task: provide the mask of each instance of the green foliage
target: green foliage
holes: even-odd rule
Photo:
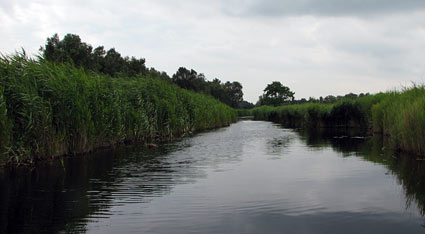
[[[260,98],[259,103],[260,101],[260,105],[270,105],[277,106],[281,105],[286,104],[294,100],[294,95],[295,93],[290,91],[289,87],[283,86],[279,81],[275,81],[270,84],[269,83],[265,89],[264,88],[264,93]]]
[[[374,126],[374,131],[383,133],[389,135],[394,147],[422,155],[425,155],[425,87],[414,85],[413,88],[406,89],[402,92],[389,92],[383,101],[375,105],[372,109],[373,122]]]
[[[45,46],[40,49],[43,55],[46,60],[59,63],[70,62],[74,63],[78,67],[83,67],[84,69],[103,73],[115,77],[120,75],[127,76],[145,75],[147,74],[161,76],[161,74],[156,74],[153,70],[152,73],[145,67],[145,59],[138,59],[134,57],[122,57],[120,53],[113,48],[105,51],[103,46],[99,46],[93,50],[92,46],[84,42],[82,42],[79,36],[74,34],[66,34],[62,40],[60,40],[58,34],[54,34],[53,36],[47,39]]]
[[[252,116],[252,114],[253,116],[252,109],[236,109],[238,116],[239,117],[243,117]]]
[[[92,71],[109,75],[113,77],[125,77],[148,76],[172,82],[185,89],[209,95],[232,107],[237,108],[243,99],[242,85],[238,82],[230,82],[222,83],[217,78],[212,81],[207,81],[203,73],[197,73],[194,69],[189,70],[181,66],[171,79],[165,72],[156,71],[154,68],[147,69],[145,65],[145,59],[138,59],[134,57],[122,57],[120,53],[113,48],[106,51],[103,46],[98,46],[94,50],[92,46],[82,41],[78,35],[72,34],[66,34],[62,40],[55,34],[47,40],[45,46],[40,48],[43,58],[49,61],[57,63],[73,63],[75,66],[84,68],[87,71]]]
[[[189,70],[184,67],[180,67],[176,73],[172,77],[172,82],[178,85],[179,87],[197,92],[205,94],[210,95],[224,103],[235,108],[237,108],[243,99],[242,85],[238,82],[229,82],[223,83],[218,79],[216,78],[212,81],[207,81],[203,73],[198,74],[194,69]]]
[[[228,125],[236,119],[236,111],[212,98],[185,90],[160,79],[147,77],[126,77],[114,78],[110,76],[88,71],[69,64],[53,63],[40,58],[36,60],[30,59],[22,54],[13,56],[3,56],[0,60],[0,149],[7,152],[8,160],[19,162],[32,162],[34,159],[87,152],[96,148],[129,141],[148,142],[166,140],[196,131]]]
[[[268,120],[282,123],[289,126],[300,127],[349,127],[362,128],[366,130],[371,129],[376,133],[382,133],[389,136],[393,144],[394,148],[422,155],[425,155],[425,90],[424,86],[415,86],[409,89],[406,89],[402,92],[395,92],[380,93],[373,95],[363,95],[357,98],[347,97],[333,104],[308,103],[304,104],[280,106],[279,107],[263,106],[254,108],[252,112],[255,119]]]
[[[244,100],[238,103],[238,108],[241,109],[251,109],[255,107],[255,105],[254,104]]]

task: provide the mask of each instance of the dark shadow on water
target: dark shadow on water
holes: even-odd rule
[[[324,148],[329,147],[345,156],[351,156],[360,157],[368,161],[383,165],[388,169],[388,173],[394,175],[398,183],[402,185],[406,199],[406,210],[413,204],[417,205],[423,217],[425,214],[425,159],[417,156],[401,152],[396,152],[392,150],[391,143],[381,135],[373,136],[365,136],[360,132],[354,129],[297,129],[296,131],[305,144],[313,148]]]
[[[182,139],[150,149],[142,146],[123,146],[116,149],[102,150],[87,156],[72,157],[42,163],[31,169],[25,168],[10,168],[0,171],[0,233],[85,233],[87,222],[92,222],[93,217],[109,217],[111,206],[118,206],[122,203],[147,203],[154,197],[162,196],[169,193],[176,184],[193,182],[195,179],[202,178],[202,172],[198,167],[202,166],[202,158],[189,154],[172,155],[176,152],[203,146],[196,141],[204,135],[212,136],[218,139],[226,128],[221,128],[202,133],[197,133],[195,137]],[[237,152],[238,145],[223,137],[226,142],[221,145],[232,145]]]
[[[141,193],[137,202],[148,202],[150,197],[168,193],[173,183],[178,183],[178,179],[174,175],[177,170],[187,170],[184,162],[180,162],[181,167],[175,165],[171,167],[163,157],[176,148],[172,146],[153,149],[148,149],[140,147],[124,147],[117,150],[98,152],[88,157],[67,158],[40,165],[33,169],[21,168],[10,169],[0,172],[0,233],[57,233],[61,231],[72,233],[85,231],[85,220],[88,215],[96,213],[97,216],[108,215],[111,200],[117,197],[116,193],[122,190],[121,186],[126,186],[124,179],[139,179],[140,183],[135,183],[129,192]]]

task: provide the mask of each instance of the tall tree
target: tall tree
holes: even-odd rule
[[[270,84],[268,84],[266,88],[263,90],[264,92],[262,96],[260,96],[260,104],[263,105],[271,105],[275,106],[282,105],[289,102],[294,100],[294,95],[295,93],[291,91],[288,87],[284,86],[278,81],[275,81]]]
[[[77,66],[87,66],[91,68],[93,64],[91,57],[93,47],[81,41],[80,36],[73,34],[68,34],[60,41],[58,34],[54,34],[51,38],[48,38],[46,43],[45,48],[40,48],[44,53],[45,58],[51,61],[61,62],[65,62],[72,61]]]
[[[238,107],[238,103],[240,103],[243,99],[242,85],[238,82],[237,81],[231,82],[230,83],[229,81],[225,83],[224,87],[229,100],[229,102],[228,104],[233,107]]]
[[[198,74],[194,69],[189,70],[184,67],[180,67],[176,73],[172,76],[172,81],[176,84],[182,88],[195,91],[196,92],[201,92],[205,93],[207,89],[206,88],[207,83],[204,74],[202,73]]]
[[[106,52],[103,46],[99,46],[93,50],[92,46],[86,43],[82,42],[79,36],[74,34],[68,34],[60,41],[58,34],[54,34],[51,38],[48,38],[44,48],[42,46],[39,51],[43,52],[43,57],[47,60],[57,62],[65,62],[72,61],[76,66],[85,68],[85,69],[103,73],[113,76],[117,76],[118,74],[122,74],[126,76],[146,75],[150,73],[145,66],[145,58],[138,59],[134,57],[122,57],[114,48],[110,49]]]

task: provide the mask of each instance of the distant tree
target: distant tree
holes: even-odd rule
[[[241,109],[251,109],[255,107],[255,105],[254,104],[244,100],[238,103],[238,108]]]
[[[218,78],[216,78],[212,81],[208,81],[208,84],[209,94],[219,100],[225,103],[226,95],[225,91],[223,87],[224,86]]]
[[[243,102],[243,97],[242,86],[239,82],[235,81],[236,82],[228,82],[230,81],[226,82],[224,86],[225,90],[225,92],[229,101],[227,104],[235,108],[239,106],[238,105],[242,100]]]
[[[275,81],[270,84],[268,84],[264,91],[263,95],[260,97],[260,101],[261,105],[271,105],[276,106],[285,104],[290,102],[294,100],[294,95],[295,93],[291,91],[288,87],[284,86],[279,82]]]
[[[337,99],[335,96],[329,95],[325,97],[324,100],[325,103],[334,103],[338,100]]]
[[[182,88],[195,91],[196,92],[200,92],[205,91],[205,86],[206,84],[205,77],[202,73],[198,75],[198,73],[194,70],[193,69],[189,70],[188,69],[184,67],[180,67],[176,73],[172,76],[172,81],[176,84]]]
[[[113,48],[112,48],[107,51],[107,52],[104,58],[104,65],[101,71],[102,72],[108,74],[112,76],[116,76],[118,72],[124,72],[124,59],[122,58],[120,53],[118,52]]]
[[[60,41],[58,34],[54,34],[51,38],[48,38],[44,49],[42,46],[40,49],[43,53],[44,57],[48,60],[58,62],[66,62],[71,61],[77,66],[84,66],[93,67],[93,62],[91,56],[93,48],[89,45],[81,41],[80,36],[73,34],[68,34]]]
[[[359,96],[358,95],[353,93],[348,93],[350,94],[347,94],[343,97],[351,99],[355,99]]]
[[[309,97],[308,102],[312,103],[316,103],[320,101],[314,97]]]
[[[210,95],[224,103],[235,108],[238,108],[239,103],[243,101],[243,97],[242,86],[238,81],[222,83],[217,77],[212,81],[208,81],[203,73],[198,73],[192,69],[190,70],[184,67],[180,67],[177,71],[172,77],[172,82],[176,84],[182,88]]]
[[[128,67],[128,76],[130,76],[130,77],[142,74],[142,75],[146,75],[147,69],[146,71],[145,63],[145,59],[138,59],[134,57],[131,57],[131,59],[127,59],[126,62],[126,63]],[[157,73],[157,71],[153,68],[151,68],[150,71],[151,75],[153,73]]]
[[[86,43],[82,42],[79,36],[74,34],[66,34],[62,40],[60,40],[58,34],[54,34],[53,36],[47,39],[45,46],[40,48],[44,58],[49,61],[58,62],[73,62],[75,66],[82,67],[86,69],[111,75],[112,76],[116,76],[120,74],[127,76],[146,75],[148,71],[145,66],[145,59],[138,59],[134,57],[127,57],[123,58],[114,48],[110,49],[106,52],[103,46],[96,47],[94,51],[92,46]]]

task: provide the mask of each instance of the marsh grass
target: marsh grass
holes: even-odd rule
[[[377,134],[381,133],[388,136],[394,148],[420,155],[425,155],[425,90],[424,86],[414,85],[410,88],[406,88],[401,91],[393,91],[366,96],[355,99],[345,99],[333,104],[323,104],[311,103],[295,105],[288,105],[276,107],[265,106],[257,107],[252,110],[255,119],[267,120],[281,123],[287,126],[294,127],[323,127],[332,128],[336,127],[353,128],[361,128]]]
[[[372,108],[374,131],[389,135],[393,144],[397,148],[411,152],[414,152],[425,157],[425,87],[423,86],[414,85],[412,88],[406,88],[402,91],[393,91],[388,93],[386,98]]]
[[[91,151],[97,148],[125,142],[156,142],[175,138],[196,131],[228,125],[236,119],[236,111],[212,98],[185,90],[165,81],[148,77],[127,77],[113,78],[109,76],[85,71],[70,64],[57,64],[45,61],[41,58],[31,59],[22,53],[11,56],[1,56],[0,61],[0,148],[4,160],[17,163],[30,162],[39,159],[69,154],[77,154]]]

